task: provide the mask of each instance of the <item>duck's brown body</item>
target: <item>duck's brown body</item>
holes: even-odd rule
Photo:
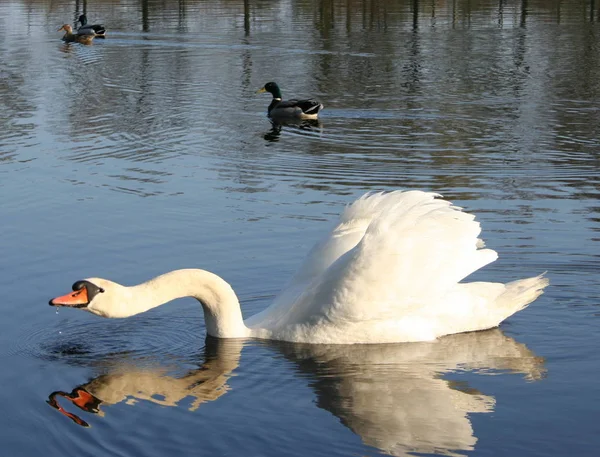
[[[65,24],[57,31],[65,31],[65,34],[62,38],[63,41],[68,42],[77,42],[83,44],[91,44],[93,40],[96,35],[93,29],[78,30],[77,32],[73,32],[72,28],[69,24]]]

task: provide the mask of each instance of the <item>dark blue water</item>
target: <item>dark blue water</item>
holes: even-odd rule
[[[456,2],[332,1],[3,2],[0,7],[0,288],[2,292],[0,330],[1,393],[0,456],[161,456],[165,455],[324,456],[374,455],[595,456],[600,443],[598,419],[599,389],[600,149],[600,14],[596,2],[454,1]],[[493,331],[450,336],[431,343],[361,346],[311,346],[271,342],[206,340],[201,309],[193,299],[183,299],[127,320],[107,320],[85,313],[48,307],[48,299],[67,292],[75,280],[96,275],[132,285],[172,269],[194,267],[212,270],[233,284],[247,317],[267,306],[310,248],[346,204],[367,190],[433,189],[479,216],[487,245],[499,252],[500,259],[476,274],[477,279],[505,282],[547,271],[552,284],[541,298]],[[278,80],[285,96],[315,96],[327,106],[316,126],[273,128],[265,116],[269,97],[254,94],[268,80]],[[89,46],[62,43],[57,29],[85,9],[91,22],[104,22],[108,37]]]

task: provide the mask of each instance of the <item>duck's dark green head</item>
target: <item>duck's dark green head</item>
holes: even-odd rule
[[[281,91],[277,83],[273,82],[267,82],[262,88],[257,91],[257,93],[261,93],[268,92],[272,94],[274,98],[278,98],[280,99],[282,98]]]
[[[85,14],[83,14],[79,16],[78,20],[81,24],[81,26],[83,26],[87,24],[87,18]]]

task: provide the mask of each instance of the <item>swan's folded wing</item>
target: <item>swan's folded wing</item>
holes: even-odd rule
[[[497,258],[496,251],[479,248],[480,227],[472,215],[463,212],[446,201],[436,198],[435,194],[414,191],[401,194],[402,198],[385,207],[378,217],[372,220],[360,241],[351,249],[342,255],[308,285],[288,309],[287,324],[325,319],[338,325],[343,322],[391,321],[410,315],[413,311],[422,315],[424,310],[430,310],[429,305],[440,302],[444,295],[462,279]]]
[[[298,270],[278,295],[271,306],[256,315],[250,317],[246,323],[252,326],[269,327],[273,326],[286,316],[291,305],[298,302],[299,298],[311,284],[319,281],[324,273],[343,255],[355,247],[362,239],[369,225],[388,209],[402,200],[418,199],[423,192],[406,192],[396,191],[387,193],[368,193],[347,206],[334,226],[323,239],[313,247]]]

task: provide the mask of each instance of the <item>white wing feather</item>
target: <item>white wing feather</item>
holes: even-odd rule
[[[459,283],[462,279],[498,258],[495,251],[483,248],[484,244],[478,237],[481,230],[474,216],[439,198],[438,194],[419,191],[366,194],[345,209],[338,222],[325,239],[315,245],[300,269],[270,307],[247,320],[248,327],[257,329],[257,336],[291,341],[322,342],[368,342],[427,340],[445,334],[493,327],[537,297],[548,282],[542,276],[520,281],[507,292],[507,285],[496,283]]]
[[[363,196],[347,207],[334,227],[324,239],[315,245],[298,271],[269,308],[250,318],[248,325],[272,328],[278,324],[291,324],[295,322],[306,322],[306,318],[327,315],[332,319],[340,319],[361,320],[373,318],[384,319],[405,314],[408,307],[423,305],[423,300],[441,295],[447,288],[497,257],[494,251],[477,249],[480,227],[472,215],[463,212],[446,201],[437,198],[438,194],[415,191],[404,192],[397,191],[388,193],[374,193]]]
[[[364,195],[345,208],[339,219],[327,235],[313,247],[298,270],[278,295],[270,306],[261,312],[248,318],[246,322],[249,326],[271,327],[287,318],[289,308],[313,281],[318,278],[337,260],[360,242],[373,219],[380,215],[385,207],[384,203],[388,202],[393,198],[399,199],[400,191],[386,194],[380,193]]]

